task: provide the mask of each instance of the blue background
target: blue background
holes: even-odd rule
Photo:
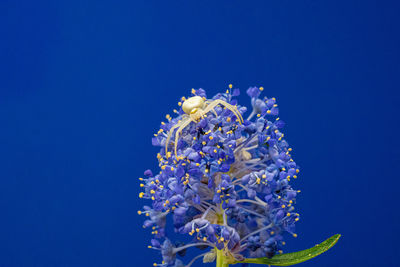
[[[241,103],[248,105],[250,101],[243,92],[250,86],[265,86],[265,95],[277,97],[281,112],[280,116],[286,123],[285,136],[294,149],[294,159],[302,166],[302,173],[293,186],[302,190],[296,206],[302,217],[298,225],[298,239],[288,237],[286,252],[304,249],[336,233],[342,233],[342,238],[332,250],[301,266],[398,266],[399,210],[398,202],[400,154],[399,133],[400,22],[398,1],[219,1],[174,0],[170,1],[41,1],[1,0],[0,8],[0,266],[150,266],[154,261],[161,262],[157,252],[146,248],[151,235],[140,227],[144,218],[135,213],[146,202],[138,200],[139,186],[138,179],[146,168],[156,169],[156,148],[151,146],[151,138],[166,114],[175,109],[179,97],[189,94],[191,88],[205,88],[210,95],[223,91],[230,82],[242,89]]]

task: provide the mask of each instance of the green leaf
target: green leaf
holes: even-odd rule
[[[234,262],[237,263],[247,263],[262,264],[280,266],[288,266],[300,263],[306,261],[315,257],[323,253],[335,245],[341,236],[340,234],[337,234],[311,248],[301,251],[291,253],[281,254],[275,255],[274,257],[270,258],[265,257],[261,258],[248,258],[242,261]]]

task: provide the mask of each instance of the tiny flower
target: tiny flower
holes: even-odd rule
[[[290,182],[298,176],[299,168],[292,158],[291,149],[285,140],[282,130],[284,122],[277,117],[279,112],[275,98],[260,97],[263,87],[250,87],[247,92],[251,99],[252,112],[242,121],[247,108],[238,104],[234,97],[241,93],[230,85],[227,91],[208,99],[203,89],[192,89],[192,95],[203,104],[194,110],[197,115],[193,117],[181,108],[187,108],[186,98],[182,97],[175,117],[166,116],[167,121],[161,123],[160,129],[152,139],[152,144],[160,149],[157,157],[160,169],[155,172],[147,169],[140,180],[142,192],[138,195],[150,202],[152,206],[145,206],[138,213],[146,216],[143,227],[151,230],[153,236],[150,247],[161,252],[162,258],[161,263],[155,263],[155,266],[190,266],[197,258],[206,255],[207,261],[215,259],[215,251],[222,251],[227,259],[240,260],[246,257],[272,257],[281,250],[285,235],[297,236],[294,232],[295,222],[299,221],[299,214],[295,212],[294,204],[298,192],[290,186]],[[183,256],[186,249],[197,249],[207,250],[184,265],[179,257]],[[173,230],[189,242],[171,242],[171,230],[168,226],[168,217],[172,217]],[[213,108],[203,112],[211,104]]]

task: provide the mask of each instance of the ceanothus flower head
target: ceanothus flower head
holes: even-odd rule
[[[245,121],[240,120],[247,110],[246,106],[241,106],[234,97],[239,95],[239,89],[232,89],[231,84],[226,92],[207,99],[204,89],[192,90],[192,96],[200,96],[205,104],[194,108],[187,114],[182,109],[174,110],[176,117],[166,116],[168,122],[162,122],[159,130],[152,139],[152,144],[160,148],[157,158],[159,163],[159,172],[154,174],[149,169],[144,172],[145,178],[140,178],[143,191],[138,196],[151,201],[151,206],[145,206],[137,213],[147,215],[142,227],[151,229],[154,236],[149,247],[161,251],[162,262],[153,266],[189,266],[198,258],[205,255],[209,260],[220,249],[228,259],[240,260],[246,257],[271,257],[277,253],[282,253],[283,239],[286,232],[295,237],[294,228],[295,224],[299,219],[299,214],[294,211],[295,198],[298,192],[289,185],[290,179],[296,179],[300,169],[292,159],[291,150],[281,131],[285,124],[277,117],[279,112],[275,98],[260,97],[263,87],[251,87],[246,92],[251,98],[252,109]],[[187,249],[192,247],[209,249],[184,265],[178,257],[184,255]],[[172,217],[174,233],[185,235],[186,245],[182,242],[172,242],[167,227],[167,216]],[[178,104],[180,108],[187,99],[183,96]]]

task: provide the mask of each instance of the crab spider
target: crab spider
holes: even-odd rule
[[[217,105],[221,105],[228,109],[236,116],[240,123],[242,123],[243,119],[241,115],[236,106],[234,106],[224,101],[219,99],[213,100],[206,100],[199,96],[195,96],[189,98],[182,103],[182,110],[186,113],[182,116],[182,120],[173,126],[168,133],[167,139],[165,145],[165,152],[167,156],[168,150],[168,146],[171,138],[176,128],[178,128],[175,135],[175,140],[174,144],[175,150],[174,150],[176,158],[178,158],[177,151],[178,138],[182,130],[186,127],[192,122],[198,122],[202,118],[209,112],[212,111],[217,117],[217,114],[214,109]]]

